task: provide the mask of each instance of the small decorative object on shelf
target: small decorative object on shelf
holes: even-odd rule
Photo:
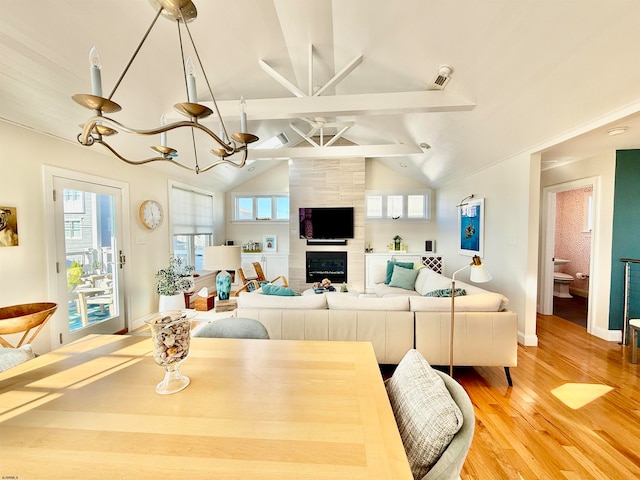
[[[261,250],[259,242],[256,242],[251,240],[248,242],[243,244],[242,247],[242,251],[245,253],[260,253],[263,251]]]
[[[340,292],[341,292],[345,293],[349,291],[348,290],[346,283],[344,283],[341,285]]]
[[[394,250],[399,251],[401,250],[401,244],[402,238],[398,235],[397,235],[393,238],[394,244]]]
[[[165,367],[165,375],[163,380],[156,385],[155,391],[159,394],[171,394],[182,390],[190,384],[190,378],[180,374],[180,363],[188,356],[190,345],[190,320],[183,311],[177,310],[162,313],[146,321],[152,333],[153,351],[154,359],[158,365]]]

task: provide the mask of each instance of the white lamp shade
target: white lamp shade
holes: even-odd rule
[[[241,265],[241,245],[233,246],[210,246],[204,248],[204,263],[203,267],[205,270],[218,271],[222,271],[237,270]]]
[[[476,283],[484,283],[490,281],[492,278],[491,274],[487,270],[483,265],[472,265],[470,275],[470,281]]]

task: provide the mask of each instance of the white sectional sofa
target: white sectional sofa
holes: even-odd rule
[[[415,348],[433,365],[449,365],[450,297],[430,297],[423,294],[449,288],[452,280],[423,267],[417,274],[413,290],[395,287],[383,282],[376,285],[376,294],[354,295],[350,293],[328,292],[320,294],[296,296],[275,296],[262,294],[260,290],[251,293],[243,292],[239,295],[236,316],[257,319],[265,325],[272,339],[280,339],[370,341],[380,364],[397,364],[410,348]],[[507,379],[511,385],[509,367],[517,366],[517,315],[506,309],[507,297],[456,280],[456,287],[466,291],[466,295],[455,297],[454,366],[500,366],[505,368]]]

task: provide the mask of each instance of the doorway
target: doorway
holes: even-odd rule
[[[541,261],[540,269],[542,274],[540,313],[547,315],[555,315],[585,327],[587,332],[591,333],[591,276],[594,252],[592,246],[597,223],[594,219],[596,215],[597,178],[588,178],[547,187],[543,191],[543,211],[545,215]]]
[[[128,195],[126,185],[96,177],[51,168],[47,168],[47,186],[53,202],[46,207],[53,226],[47,230],[53,233],[48,250],[56,265],[55,274],[50,277],[50,289],[57,299],[58,309],[57,321],[52,330],[52,348],[78,339],[88,334],[103,333],[111,334],[125,330],[124,288],[124,233],[123,204]]]

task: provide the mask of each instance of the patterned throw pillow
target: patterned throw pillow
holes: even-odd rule
[[[393,375],[386,383],[387,391],[414,478],[420,479],[430,470],[440,457],[462,425],[463,417],[459,408],[452,398],[442,379],[431,367],[418,351],[413,349],[408,351],[397,367]]]
[[[423,295],[425,297],[452,297],[451,293],[452,291],[450,287],[445,289],[439,289],[428,292]],[[466,289],[455,288],[455,297],[462,296],[466,295]]]
[[[30,344],[25,344],[18,348],[8,348],[0,347],[0,372],[7,370],[28,360],[35,358],[35,357]]]

